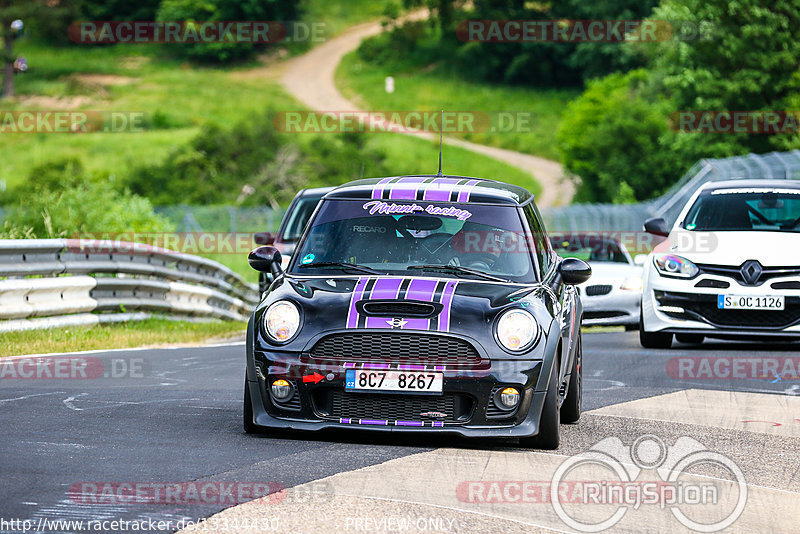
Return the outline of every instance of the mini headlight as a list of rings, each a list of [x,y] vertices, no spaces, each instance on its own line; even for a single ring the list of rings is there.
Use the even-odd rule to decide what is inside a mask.
[[[281,343],[286,342],[292,338],[296,333],[300,324],[300,317],[299,312],[296,306],[290,302],[285,300],[276,302],[269,306],[264,316],[264,323],[267,334],[273,340]]]
[[[624,290],[635,291],[642,291],[643,285],[643,281],[641,277],[637,276],[632,276],[627,278],[626,278],[620,287],[620,289]]]
[[[693,263],[687,259],[680,256],[669,254],[664,254],[655,257],[654,262],[657,269],[660,273],[668,276],[672,276],[684,278],[693,278],[699,271],[698,267]]]
[[[501,316],[497,324],[497,336],[498,340],[502,346],[511,351],[520,351],[529,347],[536,339],[538,334],[539,326],[531,314],[522,310],[515,309],[505,313]]]

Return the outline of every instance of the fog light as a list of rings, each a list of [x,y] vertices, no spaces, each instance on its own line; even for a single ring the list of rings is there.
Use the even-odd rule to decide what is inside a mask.
[[[520,392],[515,388],[509,387],[503,389],[500,393],[499,399],[501,404],[503,408],[508,409],[512,409],[517,406],[520,400]]]
[[[272,395],[275,399],[280,401],[288,399],[292,393],[292,387],[290,383],[286,380],[282,379],[278,379],[273,382],[271,386],[271,391]]]

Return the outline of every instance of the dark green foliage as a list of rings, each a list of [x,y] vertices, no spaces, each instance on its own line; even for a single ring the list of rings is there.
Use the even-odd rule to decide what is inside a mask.
[[[363,146],[364,136],[355,134],[337,135],[318,135],[304,143],[300,136],[294,138],[276,133],[269,116],[261,120],[237,125],[230,129],[224,129],[218,126],[208,126],[187,145],[176,148],[162,164],[142,168],[133,172],[129,182],[131,191],[149,197],[156,205],[201,204],[274,205],[287,203],[300,188],[337,184],[358,178],[363,162],[366,173],[379,174],[383,172],[383,155],[371,151]]]
[[[284,22],[297,20],[300,14],[297,2],[292,0],[162,0],[156,16],[158,21],[275,21]],[[202,62],[215,62],[219,63],[240,60],[250,57],[258,50],[265,48],[265,44],[245,42],[210,42],[208,43],[182,44],[165,44],[172,53]]]
[[[154,20],[161,0],[77,0],[80,4],[80,9],[83,20],[92,21],[150,21]]]
[[[691,38],[667,40],[656,44],[639,43],[627,47],[646,58],[648,69],[627,77],[612,75],[594,84],[570,107],[562,123],[559,138],[566,168],[582,177],[577,199],[585,201],[625,201],[619,193],[630,187],[638,200],[654,197],[680,177],[696,160],[703,159],[800,148],[800,136],[795,134],[733,133],[683,133],[670,128],[668,115],[682,111],[793,111],[800,102],[800,75],[800,11],[794,0],[777,0],[766,7],[760,0],[664,0],[651,16],[655,20],[679,21],[694,32]]]

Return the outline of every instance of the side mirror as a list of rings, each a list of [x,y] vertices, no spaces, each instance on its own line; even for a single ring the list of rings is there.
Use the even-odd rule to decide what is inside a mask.
[[[655,235],[666,237],[669,235],[669,230],[667,227],[666,221],[662,218],[652,218],[645,221],[644,226],[644,230],[648,233]]]
[[[591,276],[592,272],[590,265],[582,260],[575,258],[566,258],[560,264],[559,269],[561,276],[563,282],[568,285],[578,285],[588,281]]]
[[[640,266],[641,266],[645,265],[647,261],[648,255],[644,254],[637,254],[634,258],[634,264]]]
[[[282,274],[283,270],[281,266],[281,253],[275,248],[271,246],[262,246],[251,251],[248,257],[248,261],[251,267],[256,270],[262,272],[270,272],[274,278]]]
[[[254,240],[257,245],[270,245],[274,243],[276,236],[271,232],[258,232],[254,234]]]

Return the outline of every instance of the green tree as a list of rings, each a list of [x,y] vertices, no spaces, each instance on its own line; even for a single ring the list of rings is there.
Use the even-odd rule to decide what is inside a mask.
[[[676,110],[721,110],[754,111],[797,109],[786,107],[792,104],[791,99],[800,89],[800,79],[797,75],[800,65],[800,7],[797,0],[773,0],[767,3],[762,0],[664,0],[652,15],[655,20],[682,21],[680,27],[690,29],[683,39],[667,41],[641,49],[648,59],[658,91],[670,97]],[[785,137],[753,134],[726,134],[726,141],[738,152],[765,152],[776,147],[785,146]],[[719,143],[713,134],[694,139],[694,144],[713,145]]]
[[[2,36],[3,46],[0,58],[3,65],[3,89],[2,98],[14,97],[14,62],[16,58],[14,51],[14,41],[21,33],[22,28],[17,27],[15,21],[21,20],[31,13],[31,0],[0,0],[0,36]]]
[[[558,142],[566,169],[580,178],[576,201],[591,202],[622,202],[646,199],[662,191],[682,173],[681,162],[672,160],[672,155],[661,146],[660,140],[667,132],[667,116],[665,102],[654,104],[640,96],[646,87],[648,74],[642,69],[625,74],[612,74],[601,80],[590,82],[586,91],[569,105],[557,134]]]
[[[282,22],[297,20],[301,13],[297,2],[292,0],[162,0],[156,17],[160,21],[274,21]],[[198,61],[209,62],[224,62],[243,59],[251,56],[259,49],[267,45],[247,42],[212,42],[208,43],[182,44],[170,47],[172,51]]]

